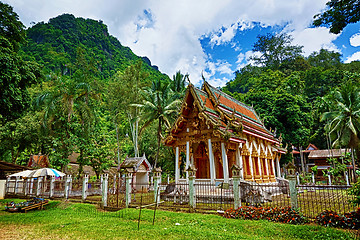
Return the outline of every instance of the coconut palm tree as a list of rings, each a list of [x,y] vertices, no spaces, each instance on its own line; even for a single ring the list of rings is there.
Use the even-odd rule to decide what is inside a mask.
[[[91,99],[96,99],[100,96],[93,91],[88,83],[77,83],[65,78],[57,78],[54,87],[48,91],[39,95],[34,102],[35,109],[42,111],[43,115],[43,126],[42,130],[60,139],[61,145],[58,149],[60,149],[62,159],[66,159],[72,150],[70,144],[69,144],[71,136],[76,135],[78,139],[83,142],[90,130],[91,123],[94,119],[93,108],[91,104]],[[82,154],[82,148],[80,147],[80,162],[83,157]],[[61,163],[62,167],[67,163],[65,162]],[[75,134],[75,125],[78,128]],[[82,146],[84,144],[78,144]]]
[[[170,87],[171,89],[174,93],[176,98],[181,98],[184,96],[186,88],[186,78],[187,80],[189,76],[188,74],[184,75],[179,71],[178,70],[174,76],[173,74],[173,78],[170,84]]]
[[[141,104],[132,104],[141,110],[140,119],[144,121],[144,125],[140,128],[140,133],[146,128],[152,124],[152,123],[157,122],[157,151],[154,166],[155,168],[158,160],[159,152],[163,129],[164,127],[168,128],[172,125],[170,123],[172,119],[177,113],[181,102],[179,99],[175,99],[173,92],[170,88],[170,84],[162,82],[160,80],[156,80],[152,82],[152,86],[145,88],[141,92],[143,99]]]
[[[327,121],[327,124],[325,125],[325,129],[329,134],[335,138],[335,140],[332,145],[335,146],[345,146],[351,148],[352,160],[352,164],[354,168],[353,175],[354,180],[356,180],[354,150],[359,147],[360,139],[360,89],[354,84],[349,81],[338,89],[333,91],[330,95],[324,98],[325,102],[327,102],[329,109],[329,111],[322,114],[321,121]]]

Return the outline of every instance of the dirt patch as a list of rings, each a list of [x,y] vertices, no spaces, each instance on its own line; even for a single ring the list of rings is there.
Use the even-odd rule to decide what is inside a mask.
[[[26,226],[22,225],[21,226],[12,224],[8,225],[7,224],[5,225],[1,225],[0,228],[0,235],[2,240],[24,239],[26,239],[26,232],[28,232],[31,228],[30,226]]]

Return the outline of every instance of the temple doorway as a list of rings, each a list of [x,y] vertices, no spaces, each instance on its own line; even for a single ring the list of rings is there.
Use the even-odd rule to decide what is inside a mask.
[[[206,146],[204,142],[200,142],[196,148],[196,150],[194,155],[195,165],[196,170],[197,168],[196,174],[196,178],[205,179],[209,179],[210,177],[210,168],[209,159],[206,150]]]

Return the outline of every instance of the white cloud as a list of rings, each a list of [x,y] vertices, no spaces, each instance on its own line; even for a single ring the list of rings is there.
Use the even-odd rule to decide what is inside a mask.
[[[352,35],[350,38],[350,45],[354,47],[356,47],[360,46],[360,33],[359,33]]]
[[[328,29],[324,27],[321,27],[317,28],[307,28],[302,30],[296,31],[295,31],[291,33],[294,38],[293,43],[294,44],[301,46],[303,46],[304,55],[306,56],[310,55],[313,51],[318,51],[323,48],[324,49],[326,49],[339,52],[339,51],[333,42],[338,36],[338,35],[333,34],[329,33]]]
[[[276,0],[255,0],[251,1],[245,0],[180,0],[76,0],[4,0],[12,5],[25,25],[29,26],[31,22],[47,21],[51,18],[63,13],[69,13],[86,18],[101,19],[109,28],[110,33],[119,39],[122,44],[131,48],[135,54],[149,57],[152,63],[158,66],[160,70],[171,76],[178,70],[190,74],[190,78],[195,84],[201,81],[201,72],[207,68],[211,60],[201,47],[200,40],[201,36],[213,36],[212,41],[217,44],[230,43],[236,32],[252,27],[251,22],[258,22],[264,26],[282,25],[289,22],[288,31],[293,31],[298,34],[297,39],[311,51],[316,46],[331,46],[330,37],[323,33],[316,35],[320,38],[310,38],[317,44],[309,44],[310,40],[305,38],[306,32],[305,30],[311,22],[313,16],[324,8],[327,0]],[[223,72],[229,72],[230,66],[226,64],[219,64],[215,58],[214,63],[215,70],[203,74],[212,79],[212,73]],[[151,16],[144,14],[144,10],[150,11]],[[216,81],[219,82],[224,81],[224,78]],[[242,46],[233,48],[239,50]],[[313,34],[319,31],[312,31]],[[223,31],[218,31],[224,27]]]
[[[356,52],[354,53],[345,60],[345,63],[349,63],[353,61],[359,61],[360,59],[360,52]]]

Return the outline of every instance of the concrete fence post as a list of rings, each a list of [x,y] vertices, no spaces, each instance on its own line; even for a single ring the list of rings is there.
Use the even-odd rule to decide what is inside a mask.
[[[24,194],[26,197],[29,193],[30,181],[31,180],[27,178],[25,179],[24,180],[25,187],[24,190]]]
[[[328,182],[331,187],[332,184],[330,172],[327,173],[328,177]]]
[[[103,176],[102,191],[102,201],[103,207],[106,207],[107,206],[107,202],[108,186],[108,174],[104,174]]]
[[[16,176],[15,181],[14,190],[14,194],[17,194],[19,192],[18,189],[19,182],[20,178],[19,176]]]
[[[350,184],[349,180],[348,173],[349,172],[345,171],[345,177],[347,186],[351,185]]]
[[[65,184],[64,195],[65,199],[68,199],[69,198],[70,190],[70,183],[72,179],[71,180],[71,175],[67,175],[65,178]]]
[[[315,176],[314,172],[310,173],[312,174],[312,181],[314,185],[315,183]]]
[[[161,175],[159,176],[155,176],[153,177],[154,181],[154,201],[155,203],[159,203],[160,201],[160,193],[158,192],[161,192],[157,189],[160,187],[160,181]]]
[[[238,176],[233,176],[233,185],[234,201],[234,209],[239,209],[237,208],[241,207],[241,203],[240,188],[240,177]]]
[[[189,204],[191,209],[195,209],[196,207],[196,192],[195,185],[196,173],[197,169],[194,168],[193,165],[190,164],[186,170],[186,171],[188,174],[189,193]]]
[[[291,162],[286,166],[287,174],[288,172],[287,177],[289,181],[290,195],[291,206],[293,209],[297,209],[298,207],[297,193],[296,184],[296,175],[295,170],[296,168],[292,162]]]
[[[51,176],[50,181],[50,187],[49,198],[52,198],[54,194],[55,182],[55,176]]]
[[[126,206],[128,209],[130,202],[131,204],[131,187],[132,173],[126,173],[126,178],[125,176],[126,181],[126,185],[125,200]]]
[[[43,183],[43,178],[41,177],[37,177],[36,193],[36,196],[40,196],[42,186],[41,188],[41,185],[42,181]]]
[[[297,172],[296,174],[297,184],[300,185],[300,174]]]
[[[240,185],[240,181],[242,173],[242,168],[239,166],[235,164],[232,165],[231,169],[233,181],[233,185],[234,203],[234,208],[237,209],[240,207],[241,207],[241,196]]]
[[[195,185],[195,181],[196,177],[194,176],[189,176],[189,202],[190,206],[194,209],[196,208],[196,196]]]
[[[102,192],[103,179],[103,175],[100,175],[100,191]]]
[[[82,193],[82,200],[83,202],[86,201],[88,188],[88,183],[89,175],[85,174],[83,178]]]
[[[10,177],[7,177],[6,179],[6,183],[5,196],[6,194],[6,193],[10,193]]]

